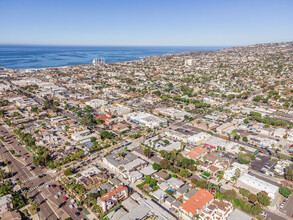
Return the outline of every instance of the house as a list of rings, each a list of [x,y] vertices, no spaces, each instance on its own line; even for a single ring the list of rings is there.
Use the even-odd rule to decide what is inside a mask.
[[[157,180],[162,181],[168,180],[170,177],[171,176],[167,173],[161,170],[161,171],[158,172],[152,175],[157,179]]]
[[[229,215],[228,220],[240,220],[238,219],[245,220],[250,220],[254,219],[253,217],[249,215],[244,212],[239,210],[240,209],[236,209]]]
[[[193,216],[197,214],[201,214],[202,210],[204,209],[212,203],[214,199],[214,197],[211,193],[204,189],[200,189],[199,191],[195,193],[192,197],[181,204],[180,209],[180,216],[184,219],[193,219]]]
[[[275,130],[273,134],[274,136],[278,138],[282,138],[287,134],[287,130],[284,128],[279,128],[275,129]]]
[[[118,220],[122,217],[127,214],[127,210],[126,212],[122,207],[120,207],[111,212],[107,214],[107,219],[112,220]]]
[[[184,185],[184,182],[176,178],[173,177],[168,180],[167,181],[168,185],[172,188],[174,189],[178,189]]]
[[[206,207],[200,215],[201,219],[217,220],[222,219],[227,219],[230,214],[231,214],[233,210],[233,206],[232,203],[229,202],[224,200],[215,199],[210,205]],[[242,218],[237,218],[240,219],[242,220]]]
[[[170,213],[161,206],[154,201],[150,199],[145,199],[147,200],[143,200],[143,201],[140,205],[136,207],[121,218],[119,219],[122,220],[126,220],[143,219],[147,219],[147,217],[152,215],[156,216],[156,219],[165,220],[176,220],[177,218]]]
[[[0,197],[0,216],[9,211],[10,208],[12,208],[12,204],[9,202],[11,202],[10,197],[11,199],[11,194],[10,194]]]
[[[122,202],[123,207],[125,207],[128,211],[132,211],[134,209],[138,206],[140,205],[134,200],[130,197],[128,198]]]
[[[224,179],[230,181],[233,176],[235,176],[236,169],[240,171],[240,175],[248,171],[249,167],[248,165],[241,164],[237,162],[234,162],[229,169],[227,169],[224,173]]]
[[[207,150],[208,149],[198,146],[187,153],[184,155],[191,159],[195,159],[193,160],[200,158],[198,157],[202,157],[206,154]]]
[[[97,203],[102,209],[104,213],[105,212],[107,211],[116,205],[119,201],[120,200],[122,200],[128,197],[128,189],[126,186],[120,185],[115,188],[112,188],[109,192],[98,198]]]
[[[152,165],[148,165],[150,166],[145,167],[140,170],[140,174],[141,173],[145,176],[152,175],[157,171],[153,169]]]
[[[157,189],[159,190],[149,193],[159,201],[162,201],[166,196],[168,194],[161,189]]]
[[[198,192],[198,190],[194,188],[191,189],[187,192],[184,194],[183,198],[186,200],[190,199],[194,194]]]

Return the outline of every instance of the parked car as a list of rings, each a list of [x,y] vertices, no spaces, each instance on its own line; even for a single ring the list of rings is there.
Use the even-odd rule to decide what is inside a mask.
[[[69,199],[65,196],[61,197],[65,200]]]
[[[49,188],[50,186],[51,185],[46,185],[46,188]]]
[[[75,212],[75,215],[78,216],[81,214],[79,212]]]
[[[54,198],[57,199],[60,197],[57,195],[55,195]]]
[[[73,209],[73,207],[70,203],[69,208],[72,209]]]

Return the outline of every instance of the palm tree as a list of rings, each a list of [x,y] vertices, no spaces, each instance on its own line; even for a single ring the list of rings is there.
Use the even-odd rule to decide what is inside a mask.
[[[11,174],[12,171],[13,165],[11,162],[8,166],[8,168]]]
[[[32,204],[32,209],[36,211],[37,211],[37,210],[39,206],[39,204],[38,203],[34,201]]]
[[[4,180],[6,177],[6,175],[5,170],[4,172],[1,168],[0,170],[0,180]]]
[[[23,190],[21,193],[24,198],[27,198],[27,192],[28,194],[27,190]]]
[[[194,217],[196,219],[201,219],[200,215],[199,214],[195,214]]]

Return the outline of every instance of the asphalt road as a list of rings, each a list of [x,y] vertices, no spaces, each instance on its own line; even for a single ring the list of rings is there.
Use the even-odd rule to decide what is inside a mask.
[[[16,179],[22,180],[21,189],[28,189],[28,197],[32,197],[39,205],[39,216],[43,219],[53,220],[62,219],[58,217],[67,215],[74,219],[79,220],[87,217],[81,212],[78,217],[74,214],[77,212],[77,208],[69,209],[70,199],[66,201],[62,199],[62,195],[58,200],[53,197],[61,190],[58,187],[54,188],[50,187],[46,189],[46,185],[53,184],[53,183],[57,185],[53,178],[42,169],[38,167],[31,171],[29,169],[30,166],[34,166],[33,163],[33,159],[25,149],[17,140],[5,127],[1,125],[0,128],[0,136],[6,136],[6,142],[4,142],[5,148],[4,147],[0,149],[1,156],[3,160],[7,159],[9,161],[13,164],[12,172],[16,175],[12,176]],[[13,157],[8,150],[15,149],[16,154],[22,155],[19,157]],[[46,174],[42,178],[38,177],[42,174]],[[30,156],[26,159],[23,159],[27,156]],[[58,216],[55,214],[58,213]]]

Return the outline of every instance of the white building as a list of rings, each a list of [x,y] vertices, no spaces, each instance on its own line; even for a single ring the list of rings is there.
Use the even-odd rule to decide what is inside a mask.
[[[92,138],[90,137],[95,137],[98,135],[95,133],[90,133],[90,130],[85,130],[83,131],[82,131],[75,133],[71,135],[72,139],[76,141],[82,141],[88,139]]]
[[[140,112],[134,112],[126,115],[124,117],[125,120],[134,122],[140,124],[144,126],[146,126],[152,129],[157,127],[164,126],[167,124],[167,120],[153,115],[148,113]]]
[[[213,136],[205,132],[201,132],[199,133],[191,136],[187,139],[187,143],[194,145],[197,145],[201,143],[211,137]]]
[[[230,181],[233,176],[235,176],[235,172],[238,168],[240,170],[240,174],[242,174],[248,171],[249,167],[249,166],[243,164],[237,163],[239,162],[234,162],[232,165],[232,167],[228,169],[224,172],[224,179]]]
[[[194,59],[186,59],[185,62],[185,66],[192,66],[196,64],[196,60]]]
[[[191,116],[191,114],[187,112],[180,110],[172,108],[158,108],[152,111],[154,112],[152,113],[156,114],[160,114],[174,118],[183,120],[185,115],[190,116]]]
[[[254,176],[248,174],[244,174],[239,178],[237,180],[237,187],[242,188],[244,188],[250,191],[255,194],[256,194],[262,191],[266,192],[271,199],[274,199],[278,193],[279,189],[279,187],[269,183]]]
[[[108,102],[104,100],[98,99],[95,99],[85,102],[85,104],[91,106],[93,108],[97,108],[102,106],[108,104]]]
[[[96,58],[92,60],[92,63],[94,66],[100,64],[104,64],[105,63],[105,59],[103,58]]]

